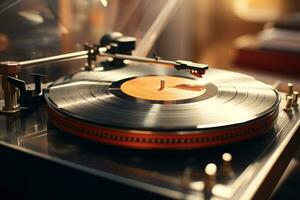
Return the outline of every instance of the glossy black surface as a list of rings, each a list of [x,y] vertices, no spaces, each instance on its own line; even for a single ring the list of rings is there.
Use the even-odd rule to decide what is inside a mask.
[[[195,78],[187,72],[177,71],[173,68],[139,63],[135,63],[122,68],[114,70],[90,72],[86,71],[63,77],[53,83],[44,95],[49,106],[56,111],[65,115],[91,123],[107,127],[122,128],[126,128],[130,130],[162,130],[167,131],[198,130],[224,128],[231,126],[241,127],[246,122],[251,122],[277,111],[280,100],[276,91],[269,86],[250,77],[242,74],[209,68],[203,78]],[[155,75],[181,76],[193,79],[196,84],[203,85],[206,89],[205,94],[199,95],[196,100],[188,99],[184,101],[175,103],[169,102],[161,103],[145,101],[142,99],[130,99],[120,95],[115,95],[121,88],[112,86],[117,82],[133,77]],[[153,82],[153,88],[159,88],[159,82]]]
[[[7,146],[25,154],[44,159],[58,164],[78,170],[96,177],[107,179],[119,184],[120,183],[173,198],[182,198],[182,195],[189,195],[203,197],[203,171],[206,164],[210,162],[215,162],[220,168],[221,164],[221,157],[224,152],[230,152],[233,156],[232,167],[235,173],[235,177],[228,180],[225,180],[218,176],[218,184],[216,187],[215,195],[225,199],[233,197],[241,190],[245,190],[267,162],[287,138],[294,134],[295,123],[299,123],[299,113],[292,113],[292,117],[290,121],[285,112],[280,112],[279,120],[274,129],[272,130],[264,137],[234,145],[202,150],[184,151],[152,151],[128,150],[101,145],[76,138],[60,131],[47,122],[47,113],[43,105],[35,111],[27,113],[23,112],[15,115],[0,115],[0,122],[1,131],[0,136],[0,145]],[[224,194],[224,186],[227,191]],[[185,184],[188,179],[188,186]]]
[[[16,195],[22,198],[25,192],[28,198],[24,199],[55,199],[75,197],[80,193],[83,199],[95,194],[100,198],[104,195],[118,196],[124,198],[128,196],[140,199],[153,199],[157,197],[203,199],[203,171],[206,163],[213,162],[221,167],[221,155],[225,152],[229,152],[233,155],[232,167],[236,176],[228,180],[218,177],[217,184],[214,188],[213,195],[221,199],[241,199],[246,193],[250,199],[262,188],[268,186],[275,187],[274,177],[280,176],[292,155],[297,143],[296,132],[300,123],[300,115],[295,109],[290,115],[281,110],[286,101],[283,95],[278,121],[274,129],[269,132],[265,137],[230,146],[194,151],[134,151],[110,147],[78,139],[60,131],[48,123],[46,110],[44,105],[31,112],[24,112],[11,115],[0,115],[0,164],[1,176],[0,187],[12,191],[8,199]],[[1,44],[0,60],[17,60],[30,59],[81,49],[84,42],[97,42],[101,33],[111,30],[122,31],[126,34],[142,39],[153,19],[162,10],[158,2],[148,1],[134,1],[117,4],[117,8],[141,8],[141,2],[145,2],[139,12],[134,12],[130,9],[123,9],[124,12],[106,12],[108,20],[103,21],[109,25],[100,29],[97,23],[92,26],[88,26],[88,20],[82,22],[78,20],[66,21],[57,18],[57,1],[38,1],[43,6],[35,8],[37,1],[1,1],[0,6],[1,16],[0,21],[2,26],[0,30]],[[45,65],[34,68],[22,69],[21,78],[27,80],[32,81],[31,72],[47,74],[46,81],[53,81],[63,76],[77,72],[84,65],[84,61],[72,62],[56,65]],[[66,11],[76,17],[93,13],[94,3],[89,0],[88,7],[80,6],[76,7],[78,12]],[[33,21],[23,16],[24,12],[19,15],[18,11],[25,11],[30,14],[35,14],[37,21]],[[153,14],[149,19],[141,17],[149,8]],[[80,29],[73,29],[74,22],[78,22]],[[135,71],[131,71],[127,76],[136,76]],[[24,3],[23,5],[13,4],[4,4],[8,2],[17,3]],[[86,3],[86,0],[79,0],[74,3]],[[94,1],[99,9],[100,1]],[[35,23],[42,18],[44,23]],[[137,30],[137,25],[144,31]],[[139,46],[140,51],[145,46]],[[118,17],[125,20],[118,21]],[[136,15],[125,15],[133,13]]]

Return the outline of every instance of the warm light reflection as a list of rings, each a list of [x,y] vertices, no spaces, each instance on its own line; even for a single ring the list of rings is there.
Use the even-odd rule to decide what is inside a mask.
[[[51,87],[51,90],[54,90],[60,88],[74,87],[73,86],[88,84],[91,85],[99,85],[99,82],[83,81],[79,81],[75,82],[72,82],[60,85],[56,85]],[[104,82],[100,84],[102,84],[102,85],[106,83]]]
[[[236,15],[245,20],[250,21],[256,21],[254,22],[260,21],[264,22],[267,21],[271,21],[276,19],[280,16],[280,12],[281,8],[283,2],[280,0],[264,0],[266,1],[258,0],[234,0],[233,5],[233,11],[234,11]]]
[[[100,3],[105,7],[107,7],[108,3],[108,1],[106,0],[100,0]]]
[[[26,10],[18,12],[18,15],[24,18],[32,23],[36,24],[40,24],[44,22],[44,20],[40,13],[34,10]]]
[[[217,184],[213,187],[212,192],[213,194],[220,197],[224,198],[229,199],[233,196],[233,191],[231,187],[226,186],[222,184]]]
[[[150,109],[149,112],[147,112],[144,122],[143,121],[144,126],[155,126],[153,125],[157,124],[157,120],[158,118],[156,117],[159,112],[160,112],[161,106],[160,104],[153,104]]]

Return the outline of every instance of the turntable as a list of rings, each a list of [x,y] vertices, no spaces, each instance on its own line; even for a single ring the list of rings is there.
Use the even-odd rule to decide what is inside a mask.
[[[2,174],[9,187],[17,188],[19,192],[29,198],[38,198],[43,195],[49,198],[64,197],[68,198],[82,196],[86,198],[98,195],[151,199],[171,198],[176,199],[260,199],[268,197],[271,193],[297,147],[299,138],[300,115],[298,109],[298,92],[293,90],[292,84],[288,85],[289,90],[287,94],[281,93],[268,85],[244,74],[217,69],[201,64],[183,60],[164,60],[155,55],[151,58],[133,55],[137,39],[115,32],[104,35],[98,44],[85,44],[84,50],[47,57],[23,61],[4,61],[0,63],[0,70],[4,95],[1,125],[4,131],[0,138],[0,147],[3,166],[11,174]],[[52,82],[42,84],[43,74],[34,73],[34,85],[29,85],[18,76],[23,68],[63,62],[71,63],[78,59],[85,60],[85,65],[79,65],[77,72],[64,74]],[[30,188],[19,187],[29,182]]]
[[[129,148],[152,149],[188,149],[213,146],[230,143],[241,140],[247,139],[266,132],[273,127],[278,114],[280,97],[278,93],[269,87],[249,77],[234,73],[213,69],[207,71],[202,80],[192,75],[161,66],[159,74],[155,70],[156,66],[139,63],[134,63],[116,70],[98,71],[83,71],[60,79],[52,84],[45,92],[45,96],[48,107],[49,120],[60,129],[78,136],[108,144]],[[195,64],[182,61],[175,61],[175,67],[192,68]],[[193,73],[199,67],[201,74],[207,69],[207,65],[200,65],[190,69]],[[150,62],[168,62],[154,59]],[[234,109],[237,113],[233,114]]]

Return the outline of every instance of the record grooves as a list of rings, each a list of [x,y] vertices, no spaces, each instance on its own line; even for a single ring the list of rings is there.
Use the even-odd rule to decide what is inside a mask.
[[[171,69],[167,68],[154,73],[151,65],[140,66],[132,65],[116,70],[97,72],[82,72],[57,80],[46,92],[45,97],[48,104],[48,111],[49,119],[55,126],[64,131],[80,137],[105,144],[129,148],[142,149],[187,149],[202,148],[227,144],[249,139],[265,133],[273,127],[278,115],[280,98],[275,90],[251,77],[236,73],[213,69],[209,70],[203,79],[199,79],[187,74],[178,74]],[[135,72],[133,77],[129,72]]]

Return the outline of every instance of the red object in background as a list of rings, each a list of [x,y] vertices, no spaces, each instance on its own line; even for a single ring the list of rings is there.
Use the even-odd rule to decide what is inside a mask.
[[[239,41],[235,43],[233,51],[234,55],[233,56],[233,63],[241,67],[249,67],[259,69],[272,71],[276,72],[292,74],[300,76],[300,53],[294,52],[267,49],[259,48],[257,44],[256,38],[252,36],[244,36],[238,39]]]

